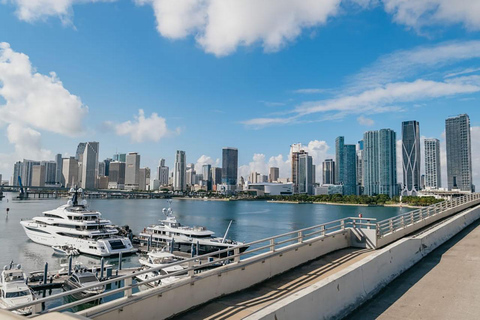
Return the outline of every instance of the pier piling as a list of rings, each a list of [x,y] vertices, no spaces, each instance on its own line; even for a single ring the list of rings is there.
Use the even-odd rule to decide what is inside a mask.
[[[43,280],[44,284],[47,284],[48,278],[47,280],[48,276],[48,262],[45,262],[44,273]]]
[[[100,280],[103,280],[104,276],[104,266],[105,260],[103,256],[101,259],[101,265],[100,276]]]
[[[119,257],[118,270],[121,270],[122,268],[122,252],[120,252],[119,255]]]

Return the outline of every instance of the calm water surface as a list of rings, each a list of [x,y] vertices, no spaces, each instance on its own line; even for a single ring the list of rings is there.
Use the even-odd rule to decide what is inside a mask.
[[[218,237],[223,235],[230,221],[234,220],[227,238],[248,242],[350,216],[358,216],[359,212],[365,217],[381,220],[412,210],[407,208],[343,206],[315,204],[289,204],[269,203],[261,201],[237,201],[227,202],[180,200],[173,200],[172,208],[179,222],[188,226],[200,225],[214,231]],[[43,270],[45,262],[49,263],[50,270],[60,270],[60,264],[66,263],[66,259],[54,256],[52,248],[34,243],[28,239],[19,223],[21,219],[30,219],[35,216],[41,215],[43,211],[55,208],[66,203],[66,199],[14,200],[10,197],[18,195],[13,193],[6,193],[7,197],[0,201],[0,268],[12,260],[16,263],[21,263],[25,271]],[[89,204],[90,208],[101,212],[103,216],[118,225],[129,225],[136,235],[145,227],[156,222],[164,217],[160,210],[168,205],[167,201],[158,199],[144,200],[116,199],[90,199]],[[85,265],[94,264],[99,264],[99,260],[92,257],[81,256],[74,258]],[[138,256],[130,256],[124,262],[125,266],[138,266]],[[111,259],[109,263],[116,265],[118,259]],[[10,213],[6,216],[6,208],[10,208]]]

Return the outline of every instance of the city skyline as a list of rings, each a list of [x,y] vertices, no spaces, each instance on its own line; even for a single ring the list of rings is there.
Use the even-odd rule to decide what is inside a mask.
[[[334,158],[335,138],[342,135],[350,142],[360,139],[365,131],[390,128],[400,135],[402,121],[417,120],[421,123],[421,146],[424,138],[436,138],[441,141],[443,183],[447,182],[443,120],[457,113],[467,113],[471,116],[472,142],[473,184],[480,184],[480,168],[474,167],[480,160],[480,111],[477,106],[480,95],[479,75],[480,43],[476,38],[480,25],[459,15],[447,21],[437,13],[450,8],[438,8],[424,16],[420,7],[410,7],[411,19],[402,19],[398,15],[404,4],[388,10],[381,4],[360,5],[338,1],[332,8],[319,1],[311,8],[301,2],[292,2],[284,9],[268,4],[247,30],[241,23],[232,33],[228,48],[216,41],[226,28],[222,25],[203,24],[190,27],[184,26],[185,12],[178,13],[179,29],[169,29],[170,22],[156,26],[155,18],[160,18],[150,5],[139,5],[132,1],[110,1],[101,3],[66,1],[62,11],[45,4],[40,11],[36,0],[26,2],[8,1],[0,5],[0,81],[6,85],[0,90],[1,135],[0,170],[4,180],[9,179],[15,162],[23,159],[52,160],[58,152],[64,157],[75,156],[74,146],[80,141],[99,141],[101,145],[99,159],[111,158],[117,151],[124,153],[135,151],[142,155],[142,167],[156,168],[159,158],[164,158],[172,171],[176,149],[187,150],[189,161],[200,167],[204,164],[219,165],[222,147],[232,145],[239,149],[239,169],[244,178],[253,171],[266,175],[270,166],[280,167],[280,176],[288,178],[289,145],[298,141],[309,148],[315,162],[317,181],[321,181],[321,162],[327,158]],[[297,18],[287,30],[274,27],[293,16]],[[228,12],[233,19],[245,19],[239,12]],[[459,11],[476,12],[466,4]],[[24,85],[12,90],[18,77]],[[312,20],[307,19],[308,12],[316,12]],[[208,9],[208,4],[191,10]],[[247,6],[245,14],[256,10]],[[401,168],[396,168],[401,182]]]

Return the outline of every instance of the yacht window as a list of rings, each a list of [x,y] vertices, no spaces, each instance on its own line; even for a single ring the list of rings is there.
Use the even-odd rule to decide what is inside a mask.
[[[94,276],[93,275],[91,276],[83,276],[80,278],[81,282],[81,283],[96,282],[99,280]]]
[[[30,292],[28,291],[18,291],[16,292],[7,292],[6,294],[6,298],[13,298],[25,296],[30,295]]]
[[[15,274],[13,273],[9,273],[5,279],[5,282],[18,281],[20,281],[24,280],[23,274],[19,273]]]

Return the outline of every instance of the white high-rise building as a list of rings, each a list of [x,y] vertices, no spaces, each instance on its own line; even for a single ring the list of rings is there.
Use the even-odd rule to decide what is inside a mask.
[[[425,147],[425,187],[430,188],[437,189],[441,187],[441,174],[440,151],[440,143],[438,139],[425,139],[424,143]]]
[[[63,159],[62,170],[62,178],[65,183],[65,187],[70,188],[75,186],[78,185],[78,162],[76,158],[74,157],[69,157],[71,158],[67,158]]]
[[[183,151],[177,150],[175,160],[175,162],[173,174],[173,186],[175,191],[186,191],[186,187],[187,183],[186,178],[186,156],[185,151]]]
[[[130,190],[138,190],[139,186],[139,182],[140,160],[140,155],[135,152],[129,152],[126,157],[125,180],[125,189]]]

